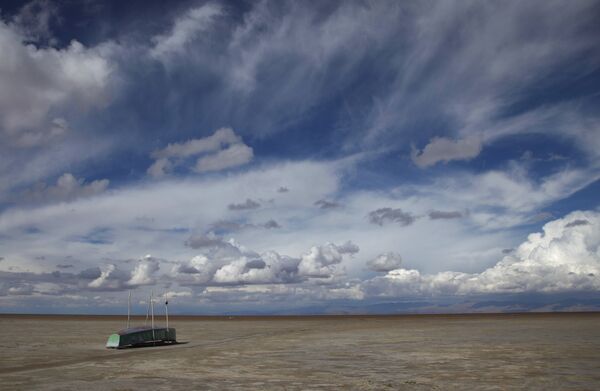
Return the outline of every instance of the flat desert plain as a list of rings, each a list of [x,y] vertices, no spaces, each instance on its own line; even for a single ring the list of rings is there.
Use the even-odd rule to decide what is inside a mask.
[[[172,317],[170,325],[177,328],[178,339],[184,343],[172,346],[111,350],[103,348],[108,335],[126,325],[122,317],[58,316],[28,316],[0,315],[0,389],[5,390],[195,390],[212,389],[235,390],[267,389],[280,390],[342,389],[355,390],[460,390],[551,389],[600,390],[600,313],[566,313],[559,314],[461,315],[241,318]],[[136,318],[135,325],[144,322]]]

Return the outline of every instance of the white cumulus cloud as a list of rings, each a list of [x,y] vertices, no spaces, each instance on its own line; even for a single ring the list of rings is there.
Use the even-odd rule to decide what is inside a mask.
[[[148,254],[143,259],[138,262],[131,274],[131,277],[128,282],[128,285],[132,286],[149,285],[155,283],[154,275],[159,269],[159,262]]]
[[[366,281],[363,285],[369,295],[378,296],[450,295],[488,293],[558,292],[594,290],[600,289],[600,213],[593,211],[579,211],[571,213],[563,218],[552,221],[544,225],[543,232],[533,234],[512,253],[493,266],[480,273],[467,273],[447,271],[434,274],[421,274],[418,270],[400,269],[390,270],[387,275]],[[589,224],[572,223],[586,220]]]

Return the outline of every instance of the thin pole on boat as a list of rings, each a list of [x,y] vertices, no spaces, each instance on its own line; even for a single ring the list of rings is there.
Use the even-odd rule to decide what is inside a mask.
[[[145,317],[144,327],[146,327],[149,317],[150,313],[150,302],[148,302],[146,318]]]
[[[151,317],[151,326],[152,328],[153,344],[156,339],[155,339],[154,320],[154,315],[153,296],[153,291],[152,289],[150,299]]]
[[[167,334],[168,332],[169,327],[168,314],[168,295],[166,291],[165,294],[165,312],[166,322]]]
[[[131,290],[129,290],[128,299],[128,306],[127,323],[127,328],[131,327],[130,326],[130,321],[131,303]]]

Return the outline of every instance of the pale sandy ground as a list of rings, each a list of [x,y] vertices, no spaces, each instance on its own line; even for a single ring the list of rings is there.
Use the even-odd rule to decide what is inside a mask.
[[[201,389],[245,390],[254,389],[295,390],[328,389],[365,390],[458,390],[485,389],[600,390],[600,314],[557,314],[548,315],[397,317],[241,320],[237,319],[205,320],[177,319],[170,324],[177,329],[179,340],[189,342],[182,345],[107,351],[103,346],[108,335],[123,326],[123,321],[117,319],[18,317],[0,316],[0,390],[40,389],[45,390],[188,390]]]

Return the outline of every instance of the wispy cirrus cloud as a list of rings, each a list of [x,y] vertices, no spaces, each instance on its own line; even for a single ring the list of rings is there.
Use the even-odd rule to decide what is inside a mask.
[[[175,20],[171,29],[162,34],[152,37],[153,45],[149,52],[152,57],[165,62],[170,61],[173,57],[183,53],[188,45],[202,33],[208,31],[215,18],[223,14],[223,10],[222,6],[215,2],[210,2],[199,7],[191,8],[185,12]]]

